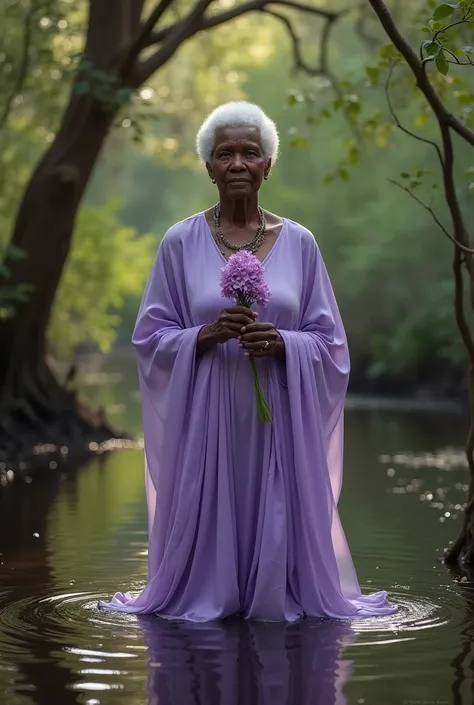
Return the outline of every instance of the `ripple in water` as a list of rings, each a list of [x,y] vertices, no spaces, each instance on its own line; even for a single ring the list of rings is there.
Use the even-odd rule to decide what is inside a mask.
[[[73,632],[75,627],[81,632],[86,632],[90,640],[102,640],[113,633],[117,649],[85,648],[70,646],[63,647],[69,652],[92,659],[110,658],[114,659],[135,658],[134,651],[140,651],[144,649],[141,643],[141,635],[138,618],[130,615],[97,608],[97,602],[105,597],[101,594],[89,592],[74,592],[39,598],[26,598],[7,605],[2,612],[2,641],[13,651],[21,651],[23,642],[38,635],[40,630],[42,637],[54,642],[63,640],[66,632]],[[347,620],[324,620],[330,622],[343,622],[351,627],[354,632],[365,635],[365,639],[359,645],[390,643],[403,640],[403,633],[441,627],[456,619],[459,612],[461,600],[458,594],[448,586],[442,585],[434,597],[432,587],[430,597],[414,593],[410,585],[394,584],[389,589],[389,600],[400,608],[398,613],[382,617]],[[363,592],[367,593],[375,590],[373,584],[362,585]],[[304,620],[318,622],[323,620]],[[388,638],[391,633],[395,638]]]

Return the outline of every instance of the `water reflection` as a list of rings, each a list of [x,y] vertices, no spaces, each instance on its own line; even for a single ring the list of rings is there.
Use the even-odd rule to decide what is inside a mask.
[[[139,622],[149,656],[148,705],[286,705],[347,705],[343,689],[352,672],[352,661],[341,659],[342,650],[358,638],[348,623],[340,621],[304,620],[294,624],[250,622],[237,618],[219,622],[202,624],[168,621],[152,616],[141,616]]]
[[[142,453],[131,450],[100,457],[78,471],[58,471],[26,484],[20,482],[0,490],[0,703],[7,705],[145,705],[344,705],[414,701],[472,703],[474,660],[474,584],[455,583],[435,557],[456,533],[456,521],[440,522],[439,510],[428,511],[418,492],[393,493],[399,477],[406,483],[423,482],[423,492],[450,487],[443,500],[455,506],[465,500],[466,470],[428,461],[417,467],[395,465],[393,478],[378,457],[407,453],[438,458],[437,450],[463,442],[463,431],[457,419],[385,413],[349,412],[346,419],[346,465],[341,514],[364,592],[388,588],[391,599],[402,607],[397,617],[355,623],[306,621],[296,624],[252,624],[236,620],[204,625],[169,623],[154,617],[137,618],[96,609],[97,600],[109,597],[118,586],[139,592],[146,581],[147,517],[144,499]]]

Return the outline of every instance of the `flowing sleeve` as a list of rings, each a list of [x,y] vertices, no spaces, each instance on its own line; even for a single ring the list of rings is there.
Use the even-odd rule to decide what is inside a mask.
[[[299,326],[293,330],[279,330],[285,342],[286,376],[291,417],[290,421],[294,443],[295,465],[298,469],[301,486],[307,488],[313,485],[315,474],[319,479],[319,490],[325,498],[326,508],[330,516],[332,540],[343,594],[347,597],[356,597],[360,595],[359,585],[337,509],[342,484],[343,468],[343,442],[344,406],[350,368],[350,360],[345,332],[328,274],[319,249],[311,233],[304,229],[301,242],[302,295]],[[318,508],[310,505],[312,493],[302,491],[302,501],[307,503],[308,516]]]
[[[286,370],[288,383],[292,388],[293,412],[296,414],[305,407],[316,424],[321,427],[328,454],[333,455],[342,442],[342,417],[350,370],[350,360],[345,332],[330,280],[320,251],[312,235],[308,231],[302,239],[302,303],[298,330],[279,330],[285,342],[286,358]],[[330,463],[332,489],[337,503],[342,481],[342,456],[337,463]]]
[[[198,334],[202,326],[193,324],[192,315],[187,297],[182,254],[183,250],[180,229],[179,224],[170,229],[163,239],[143,294],[132,339],[136,354],[142,406],[145,458],[146,489],[151,550],[157,493],[171,497],[173,478],[164,469],[163,439],[166,438],[166,465],[173,468],[179,448],[179,435],[182,430],[188,406],[192,398],[196,365],[196,347]],[[158,551],[149,550],[149,571],[152,576],[159,560]]]

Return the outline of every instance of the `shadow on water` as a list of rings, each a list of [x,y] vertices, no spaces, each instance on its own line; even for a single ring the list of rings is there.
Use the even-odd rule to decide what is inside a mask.
[[[466,701],[462,695],[462,686],[467,681],[471,681],[472,702],[474,702],[474,681],[472,677],[474,673],[474,566],[465,564],[461,567],[456,564],[447,567],[454,581],[467,580],[467,584],[460,583],[460,589],[464,602],[464,614],[459,626],[461,650],[451,661],[451,666],[453,671],[452,694],[452,705],[461,705]]]
[[[342,650],[356,640],[357,636],[346,622],[305,620],[292,624],[247,622],[238,618],[219,623],[196,624],[166,621],[158,618],[141,616],[139,622],[149,654],[148,705],[254,705],[347,705],[342,689],[352,673],[352,662],[341,658]]]
[[[31,603],[32,593],[36,600],[53,593],[55,581],[49,558],[47,524],[50,509],[57,496],[60,485],[60,477],[55,474],[44,477],[43,481],[36,484],[33,492],[29,492],[19,483],[0,493],[0,548],[0,577],[8,576],[8,581],[0,581],[0,623],[7,621],[2,603],[14,602],[21,606],[16,615],[18,631],[9,637],[7,644],[0,640],[0,654],[15,662],[18,669],[15,688],[18,692],[29,693],[35,705],[49,705],[56,703],[71,705],[77,702],[76,695],[71,689],[76,676],[61,664],[57,656],[73,636],[74,631],[66,622],[60,625],[53,634],[47,632],[44,625],[36,619]],[[5,589],[6,595],[2,596],[1,588]]]

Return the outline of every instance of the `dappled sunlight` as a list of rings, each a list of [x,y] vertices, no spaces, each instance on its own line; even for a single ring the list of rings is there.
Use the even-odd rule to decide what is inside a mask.
[[[390,490],[393,494],[400,495],[410,494],[418,496],[421,503],[436,512],[440,523],[450,520],[457,520],[466,506],[466,495],[469,486],[466,482],[466,470],[468,466],[465,453],[459,449],[449,447],[439,449],[433,452],[419,453],[399,453],[393,456],[382,455],[378,458],[382,465],[389,466],[386,471],[387,475],[390,479]],[[413,476],[413,471],[424,470],[420,476]],[[443,476],[438,474],[440,470],[449,473]]]

